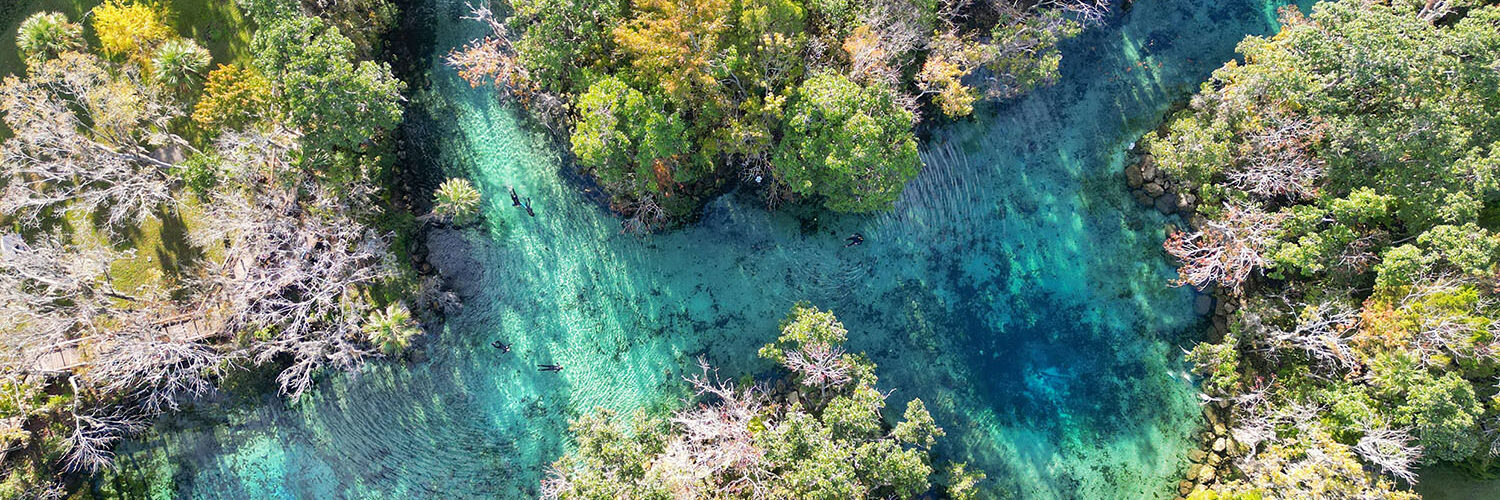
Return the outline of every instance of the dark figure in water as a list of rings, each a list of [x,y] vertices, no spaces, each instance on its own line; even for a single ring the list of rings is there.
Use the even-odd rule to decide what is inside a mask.
[[[527,197],[524,204],[524,207],[528,215],[535,218],[535,214],[531,206],[530,199],[531,198]]]
[[[863,235],[859,233],[855,233],[846,239],[847,243],[845,248],[859,245],[863,243],[864,239]]]
[[[510,196],[513,202],[513,206],[521,206],[522,204],[516,192],[513,187],[508,187],[509,189]]]
[[[510,344],[506,344],[499,340],[495,340],[495,341],[491,343],[492,347],[499,349],[502,353],[506,353],[510,352],[511,348]]]
[[[541,372],[559,372],[564,368],[560,365],[550,364],[539,364],[538,366]]]

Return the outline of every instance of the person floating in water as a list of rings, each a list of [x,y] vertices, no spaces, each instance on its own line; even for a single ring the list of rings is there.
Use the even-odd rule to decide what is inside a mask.
[[[503,353],[508,353],[511,349],[511,345],[503,343],[501,340],[496,340],[491,343],[492,347],[499,349]]]
[[[534,217],[536,216],[532,208],[529,197],[525,198],[524,206],[525,210],[529,216]]]
[[[846,238],[847,243],[845,248],[859,245],[863,243],[864,239],[863,235],[859,233],[853,233],[850,237]]]
[[[541,372],[559,372],[564,368],[560,365],[552,364],[540,364],[538,366]]]
[[[509,190],[510,196],[513,202],[513,206],[521,206],[522,204],[514,188],[508,186]]]

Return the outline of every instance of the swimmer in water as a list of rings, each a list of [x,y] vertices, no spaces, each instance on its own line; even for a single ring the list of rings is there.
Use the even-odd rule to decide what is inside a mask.
[[[511,346],[502,342],[501,340],[496,340],[491,343],[492,347],[499,349],[502,353],[506,353],[510,352]]]
[[[529,197],[527,197],[524,204],[524,207],[529,216],[534,217],[536,216],[532,208]]]
[[[847,243],[845,248],[859,245],[863,243],[864,239],[863,235],[859,233],[855,233],[846,239]]]
[[[550,364],[539,364],[538,366],[541,372],[559,372],[564,368],[560,365]]]
[[[513,187],[508,187],[509,189],[510,196],[513,202],[513,206],[521,206],[522,204],[516,192]]]

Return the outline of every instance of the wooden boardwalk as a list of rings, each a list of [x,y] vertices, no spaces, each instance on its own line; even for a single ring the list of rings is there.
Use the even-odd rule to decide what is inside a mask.
[[[222,330],[222,320],[216,314],[205,318],[196,318],[190,313],[181,313],[154,321],[153,325],[160,329],[157,340],[168,342],[198,342],[214,336]],[[51,374],[58,374],[67,372],[87,365],[88,361],[80,354],[79,345],[95,337],[87,336],[55,344],[32,360],[30,371],[34,373]]]

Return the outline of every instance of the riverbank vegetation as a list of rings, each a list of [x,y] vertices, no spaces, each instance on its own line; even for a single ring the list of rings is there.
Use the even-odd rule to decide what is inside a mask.
[[[563,1],[510,0],[508,17],[502,22],[481,4],[474,18],[489,24],[492,34],[452,53],[448,59],[472,85],[493,85],[568,139],[578,167],[593,176],[632,231],[658,227],[689,217],[707,197],[736,180],[760,186],[772,204],[798,198],[816,200],[836,211],[865,212],[889,209],[921,167],[913,128],[929,115],[966,116],[980,98],[1004,99],[1055,80],[1061,55],[1056,44],[1108,14],[1108,0],[733,0]]]
[[[954,499],[973,498],[982,475],[955,463],[935,469],[928,450],[944,435],[919,399],[910,400],[897,424],[889,425],[883,415],[888,392],[878,390],[874,364],[863,353],[848,353],[843,348],[848,332],[832,313],[807,306],[796,306],[782,325],[779,338],[761,348],[760,357],[776,362],[787,373],[778,383],[743,383],[720,379],[706,361],[700,360],[701,372],[685,377],[695,395],[669,415],[636,414],[626,419],[601,409],[575,420],[571,427],[578,448],[554,463],[541,495],[550,499],[612,498],[771,498],[804,499],[913,498],[937,489]]]
[[[25,70],[0,82],[0,116],[3,120],[0,262],[0,443],[5,469],[0,498],[57,498],[64,493],[65,472],[91,473],[111,466],[111,445],[148,424],[156,416],[212,394],[221,379],[250,366],[270,366],[282,392],[295,399],[326,369],[354,370],[371,356],[398,354],[421,330],[403,299],[437,291],[414,276],[391,243],[411,227],[411,218],[387,211],[384,184],[392,165],[390,133],[401,120],[403,86],[385,63],[371,61],[395,12],[384,0],[328,3],[285,0],[247,0],[212,11],[226,19],[243,19],[248,52],[215,54],[174,24],[185,17],[168,9],[174,2],[105,0],[81,19],[57,12],[32,12],[15,35]]]
[[[1203,484],[1193,498],[1411,498],[1422,467],[1451,463],[1479,475],[1493,475],[1500,455],[1500,378],[1500,300],[1500,183],[1500,72],[1500,7],[1477,1],[1320,2],[1306,18],[1293,8],[1283,11],[1283,30],[1272,38],[1249,37],[1238,46],[1245,59],[1221,67],[1190,104],[1147,138],[1144,168],[1161,170],[1179,196],[1192,196],[1200,208],[1189,229],[1170,236],[1165,250],[1181,262],[1177,284],[1218,289],[1227,300],[1227,335],[1198,345],[1190,352],[1208,397],[1229,402],[1230,444],[1189,474]]]

